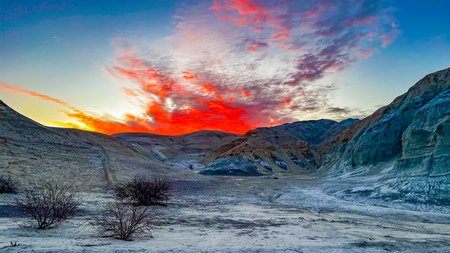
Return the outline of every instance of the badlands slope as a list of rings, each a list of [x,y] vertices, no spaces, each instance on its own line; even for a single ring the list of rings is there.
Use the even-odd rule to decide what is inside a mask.
[[[162,174],[172,178],[180,178],[199,177],[193,174],[184,172],[156,161],[152,161],[134,149],[124,145],[112,137],[102,134],[74,129],[54,128],[44,126],[16,112],[0,100],[0,174],[10,176],[17,181],[23,183],[44,178],[49,179],[57,179],[75,184],[81,189],[97,191],[118,182],[122,179],[131,177],[136,174]]]
[[[450,205],[450,68],[448,68],[425,76],[404,94],[398,97],[390,104],[378,110],[370,116],[350,126],[340,134],[331,142],[322,144],[324,163],[319,171],[331,177],[354,176],[378,178],[374,184],[367,184],[363,187],[356,189],[351,193],[361,193],[366,198],[377,198],[406,201],[415,204],[420,203],[442,205]]]
[[[343,130],[358,120],[354,119],[349,119],[339,122],[323,119],[321,120],[303,121],[272,127],[254,129],[248,132],[240,138],[224,145],[208,153],[203,161],[207,165],[206,169],[201,172],[203,174],[239,174],[276,173],[307,174],[315,172],[322,163],[322,159],[316,148],[316,144],[331,140]]]
[[[203,160],[206,153],[224,144],[232,141],[238,139],[240,135],[218,131],[201,131],[177,136],[169,136],[146,133],[126,133],[118,134],[111,136],[143,154],[147,157],[153,160],[160,161],[176,168],[193,170],[194,169],[201,169],[205,167],[199,162]]]

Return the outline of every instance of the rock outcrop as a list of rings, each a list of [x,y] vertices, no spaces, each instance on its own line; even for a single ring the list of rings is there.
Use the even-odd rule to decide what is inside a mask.
[[[203,161],[206,166],[217,159],[225,159],[231,157],[239,157],[249,159],[253,161],[261,172],[274,173],[287,172],[295,174],[307,173],[311,173],[316,171],[322,162],[321,158],[315,147],[319,143],[333,138],[347,127],[358,120],[354,119],[350,119],[340,122],[329,120],[303,121],[266,128],[258,128],[248,132],[240,138],[224,145],[208,153]],[[231,163],[235,160],[229,159],[230,166],[236,166]]]
[[[241,176],[258,176],[263,174],[260,171],[260,165],[256,162],[250,159],[242,157],[230,157],[218,159],[213,162],[200,172],[200,174],[207,175],[220,175]]]
[[[320,149],[323,153],[324,163],[320,170],[321,172],[331,176],[338,176],[346,174],[375,175],[383,175],[374,187],[372,195],[376,197],[387,196],[424,202],[450,203],[450,72],[450,68],[426,76],[412,87],[404,94],[396,98],[391,104],[378,110],[370,116],[350,126],[330,142],[321,144]]]

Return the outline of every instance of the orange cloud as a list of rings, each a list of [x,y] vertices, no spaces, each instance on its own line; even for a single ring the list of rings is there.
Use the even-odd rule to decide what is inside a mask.
[[[123,89],[138,89],[140,94],[152,98],[140,106],[147,109],[145,113],[150,119],[149,124],[153,126],[151,132],[159,134],[183,134],[201,130],[218,130],[236,133],[244,133],[258,126],[245,123],[248,112],[238,104],[234,104],[232,98],[227,103],[222,97],[232,94],[236,96],[252,97],[252,95],[243,89],[229,90],[222,90],[211,83],[204,83],[198,76],[191,72],[185,71],[180,75],[173,73],[168,69],[161,71],[157,71],[158,67],[154,67],[150,66],[144,61],[136,59],[133,55],[121,55],[117,64],[108,69],[112,77],[124,81],[127,87]],[[74,117],[78,115],[70,115]]]
[[[119,90],[125,95],[128,97],[137,97],[138,95],[133,91],[129,89],[125,88],[120,88]]]
[[[134,117],[130,121],[130,116],[126,117],[129,119],[124,123],[118,122],[105,120],[100,117],[97,117],[92,115],[88,115],[84,112],[78,110],[72,113],[65,112],[66,115],[75,119],[87,126],[87,128],[70,124],[69,127],[73,127],[85,130],[88,130],[102,133],[110,135],[118,133],[129,132],[149,132],[153,130],[148,126],[146,122],[139,118]],[[60,126],[68,127],[67,123],[55,122]]]
[[[251,97],[252,95],[242,88],[234,90],[220,90],[212,84],[197,83],[197,78],[195,83],[189,83],[195,78],[184,78],[184,76],[196,76],[191,73],[185,72],[180,75],[164,73],[149,66],[144,62],[131,57],[121,56],[121,66],[114,66],[108,70],[110,75],[116,78],[128,80],[131,86],[119,88],[126,97],[134,97],[143,96],[150,99],[142,106],[146,111],[140,116],[125,114],[120,120],[107,115],[99,115],[83,111],[64,101],[14,85],[4,82],[0,82],[0,90],[15,95],[27,95],[56,103],[65,107],[63,113],[79,122],[79,124],[60,122],[52,122],[63,127],[76,128],[104,133],[108,135],[125,132],[147,132],[170,135],[179,135],[201,130],[218,130],[242,134],[258,126],[246,123],[248,111],[240,106],[231,96],[228,103],[221,96],[233,94],[236,96]],[[181,77],[179,81],[176,76]],[[197,87],[203,88],[199,91]]]
[[[193,132],[201,130],[218,130],[222,131],[242,134],[264,123],[260,120],[253,121],[253,124],[249,124],[246,117],[250,114],[257,116],[258,110],[239,108],[234,103],[237,101],[230,95],[228,103],[219,95],[215,95],[211,97],[207,95],[193,96],[194,101],[189,100],[174,110],[171,110],[162,102],[171,96],[184,93],[179,88],[175,88],[165,92],[157,92],[157,94],[167,96],[159,98],[159,102],[154,100],[147,105],[147,109],[144,116],[137,116],[129,114],[125,114],[122,119],[116,119],[108,115],[101,116],[94,114],[85,112],[61,100],[14,85],[4,82],[0,82],[0,89],[1,91],[16,95],[22,94],[38,98],[56,103],[65,107],[67,110],[62,112],[68,116],[77,120],[80,124],[60,122],[52,122],[59,126],[99,132],[110,135],[118,133],[129,132],[146,132],[167,135],[179,135]],[[120,69],[120,73],[126,77],[132,77],[136,79],[140,85],[141,91],[145,91],[149,92],[154,91],[156,87],[140,81],[146,79],[145,76],[140,76],[133,71],[119,68],[114,69]],[[253,96],[242,88],[221,92],[210,84],[201,86],[208,92],[219,93],[223,95],[228,94],[237,94],[241,93],[245,97]],[[140,73],[146,73],[151,76],[159,79],[169,79],[161,74],[155,73],[152,71],[144,71]],[[283,121],[271,119],[266,125],[278,123],[287,123]],[[130,96],[129,89],[123,88],[121,90],[126,96]],[[169,81],[175,86],[180,85],[178,82]],[[280,102],[280,106],[286,105],[286,102]],[[166,82],[160,82],[160,86],[164,86]],[[138,95],[133,91],[132,96]],[[243,103],[242,107],[249,104]]]
[[[210,84],[204,84],[206,85],[201,85],[205,90],[209,92],[214,92],[218,90],[215,88]]]
[[[105,120],[98,116],[89,115],[66,102],[55,98],[26,89],[22,87],[7,83],[7,82],[0,81],[0,91],[15,95],[21,94],[26,95],[48,101],[50,101],[63,106],[72,112],[62,111],[68,116],[76,119],[83,124],[87,126],[85,127],[73,123],[53,122],[55,124],[64,127],[75,128],[99,132],[107,134],[112,134],[124,132],[148,132],[152,130],[143,122],[137,118],[130,119],[130,115],[125,123]]]

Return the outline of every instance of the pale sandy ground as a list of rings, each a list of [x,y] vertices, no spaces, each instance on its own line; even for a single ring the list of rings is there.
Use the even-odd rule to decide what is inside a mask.
[[[53,229],[42,231],[18,226],[11,218],[15,213],[12,205],[14,195],[0,195],[0,252],[7,252],[315,252],[450,252],[450,214],[411,211],[372,206],[344,201],[323,193],[332,183],[324,183],[320,180],[295,177],[283,177],[276,179],[233,177],[218,177],[214,180],[202,182],[179,182],[174,185],[174,195],[168,207],[159,207],[160,218],[166,223],[152,233],[154,238],[142,238],[129,242],[108,238],[96,237],[95,231],[88,225],[87,218],[96,213],[100,205],[112,197],[108,194],[84,193],[83,214]],[[15,247],[9,247],[11,241],[20,243]],[[330,187],[341,187],[342,181]]]

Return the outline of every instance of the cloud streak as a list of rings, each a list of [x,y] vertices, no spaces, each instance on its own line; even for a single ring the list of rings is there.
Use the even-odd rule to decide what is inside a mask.
[[[53,102],[63,106],[70,109],[75,108],[71,106],[68,103],[58,99],[29,90],[16,85],[11,84],[3,81],[0,81],[0,91],[4,92],[9,94],[16,95],[22,94],[37,98],[44,100]]]
[[[29,90],[22,87],[5,82],[0,81],[0,91],[14,95],[24,95],[52,102],[62,106],[67,110],[61,111],[65,114],[78,120],[82,125],[73,123],[53,122],[55,124],[63,127],[76,128],[93,131],[101,132],[107,134],[112,134],[124,132],[148,132],[152,130],[146,123],[131,115],[125,115],[125,120],[116,119],[108,115],[102,116],[84,112],[66,102],[56,98]]]

